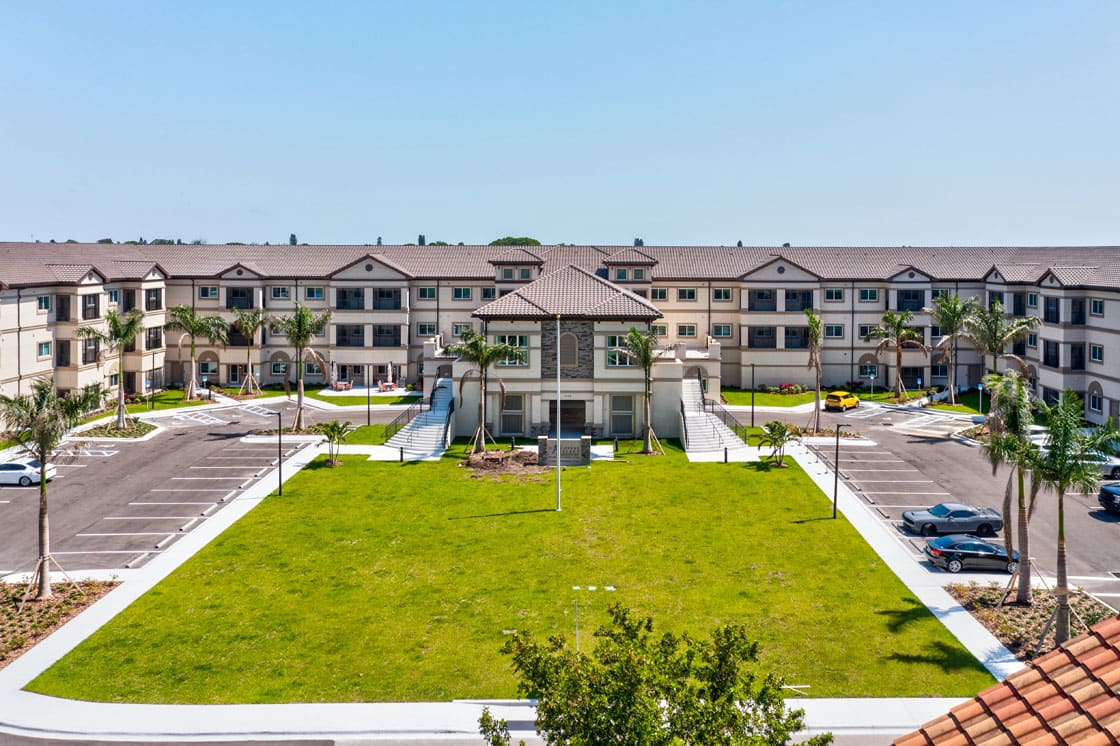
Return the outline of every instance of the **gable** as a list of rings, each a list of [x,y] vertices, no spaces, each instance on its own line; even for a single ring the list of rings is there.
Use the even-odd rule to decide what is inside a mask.
[[[819,276],[788,260],[783,257],[778,257],[740,276],[739,280],[748,281],[781,282],[816,282],[820,280]]]
[[[220,279],[225,280],[240,281],[252,279],[259,279],[261,275],[241,264],[237,264],[219,274]]]
[[[96,270],[91,270],[83,276],[79,282],[80,285],[87,285],[102,284],[106,281]]]
[[[398,266],[380,256],[367,255],[363,258],[344,267],[329,275],[332,280],[353,281],[384,280],[404,280],[409,278],[408,274]]]
[[[928,283],[932,280],[930,276],[911,266],[909,266],[894,275],[890,278],[891,282],[898,283]]]

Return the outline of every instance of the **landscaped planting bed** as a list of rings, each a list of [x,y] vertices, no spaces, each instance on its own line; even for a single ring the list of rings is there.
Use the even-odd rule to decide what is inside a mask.
[[[20,601],[27,586],[0,583],[0,669],[6,666],[85,608],[110,591],[117,584],[108,582],[84,581],[76,585],[69,583],[59,583],[55,585],[53,598],[43,601],[27,601],[20,610]]]
[[[689,464],[675,443],[662,441],[666,456],[640,456],[635,443],[624,443],[618,460],[563,470],[562,512],[556,512],[556,478],[550,473],[480,473],[461,465],[461,444],[439,463],[370,462],[349,456],[339,469],[315,462],[192,559],[29,686],[35,691],[66,697],[107,701],[188,702],[409,701],[515,697],[515,680],[500,647],[514,629],[574,639],[576,601],[584,643],[614,602],[654,617],[659,629],[705,634],[729,621],[745,624],[762,643],[762,659],[808,696],[971,696],[994,680],[893,575],[844,519],[830,520],[831,505],[798,466],[769,470],[762,464]]]

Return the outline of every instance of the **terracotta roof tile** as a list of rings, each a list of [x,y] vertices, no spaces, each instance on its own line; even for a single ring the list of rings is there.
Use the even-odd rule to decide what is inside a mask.
[[[647,300],[617,286],[587,270],[574,266],[549,273],[477,309],[473,315],[484,319],[543,319],[560,315],[565,317],[637,320],[650,320],[662,316],[659,310]]]

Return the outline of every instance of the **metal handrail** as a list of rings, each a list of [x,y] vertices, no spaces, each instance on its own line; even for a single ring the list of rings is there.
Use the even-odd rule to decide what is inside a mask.
[[[453,396],[448,407],[448,412],[444,423],[443,442],[445,447],[450,446],[450,433],[449,428],[452,414],[455,409],[455,402]]]
[[[685,407],[683,398],[682,397],[680,404],[681,427],[683,444],[686,451],[688,448],[688,443],[687,420],[685,413]]]
[[[385,438],[386,442],[395,435],[417,416],[431,406],[422,401],[411,405],[386,426],[386,434]]]
[[[745,444],[748,444],[749,428],[739,423],[735,417],[719,403],[711,400],[705,400],[704,405],[707,413],[715,416]]]

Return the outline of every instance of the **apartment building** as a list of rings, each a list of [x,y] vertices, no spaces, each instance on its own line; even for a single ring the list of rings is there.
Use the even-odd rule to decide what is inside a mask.
[[[235,308],[263,308],[268,316],[290,313],[297,303],[332,314],[326,333],[313,343],[326,364],[307,363],[308,383],[434,380],[433,364],[454,367],[437,352],[468,329],[531,339],[540,351],[553,345],[544,321],[504,315],[502,299],[513,292],[529,305],[543,292],[544,308],[592,325],[580,348],[595,357],[586,389],[586,421],[603,432],[614,432],[607,381],[627,372],[609,369],[610,340],[626,324],[649,327],[663,342],[663,366],[735,387],[810,381],[804,308],[814,309],[824,322],[823,379],[827,385],[862,381],[888,387],[899,374],[910,389],[948,383],[948,369],[938,357],[907,350],[901,371],[894,370],[894,354],[877,357],[866,335],[886,310],[911,310],[927,345],[941,337],[925,311],[938,293],[955,293],[989,303],[998,297],[1011,315],[1040,317],[1038,331],[1011,350],[1025,359],[1038,396],[1052,399],[1067,386],[1081,393],[1091,422],[1120,414],[1120,247],[685,247],[547,246],[518,248],[479,246],[185,246],[1,243],[0,248],[0,393],[26,393],[29,381],[52,374],[62,390],[98,383],[141,393],[183,381],[187,352],[176,333],[163,333],[167,308],[180,304],[233,321]],[[198,339],[200,374],[221,385],[238,385],[252,364],[265,384],[291,378],[294,349],[268,325],[250,341],[233,334],[224,348]],[[660,315],[621,319],[581,318],[547,276],[571,268],[596,278],[620,298],[643,300]],[[74,337],[78,326],[103,324],[107,310],[142,310],[146,332],[125,352],[123,370],[96,345]],[[979,381],[984,363],[973,350],[958,351],[958,382],[966,387]],[[548,388],[546,365],[514,377],[525,394]],[[527,426],[546,421],[546,396],[522,400]]]

